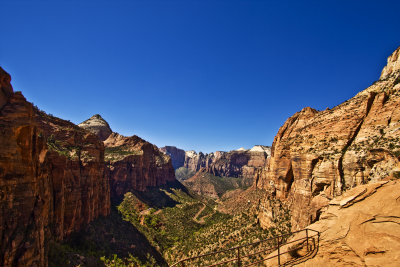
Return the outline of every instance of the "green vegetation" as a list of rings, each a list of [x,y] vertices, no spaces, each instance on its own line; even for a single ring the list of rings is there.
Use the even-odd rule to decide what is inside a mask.
[[[114,147],[106,147],[105,150],[105,160],[108,161],[117,161],[122,159],[126,157],[126,156],[135,155],[140,155],[144,152],[140,150],[138,150],[138,151],[130,149],[129,149],[125,146],[118,146]]]
[[[259,225],[257,221],[257,210],[254,208],[243,211],[236,214],[225,214],[216,210],[217,204],[215,201],[202,199],[191,196],[181,189],[173,189],[171,190],[165,190],[166,195],[178,203],[176,206],[153,209],[146,205],[138,209],[140,201],[138,197],[131,193],[126,194],[118,209],[124,219],[134,225],[164,257],[170,265],[182,259],[218,250],[230,248],[241,244],[245,244],[261,240],[272,237],[277,234],[289,232],[290,227],[288,211],[282,211],[276,220],[276,227],[264,231]],[[215,260],[221,260],[230,257],[229,253],[212,258]],[[248,252],[257,248],[251,247],[248,250],[244,249],[243,252]],[[207,264],[207,260],[200,264]]]
[[[123,259],[119,258],[117,254],[113,254],[112,257],[100,257],[101,261],[103,261],[105,266],[110,267],[122,267],[127,266],[138,267],[136,266],[145,267],[152,267],[157,265],[157,263],[154,259],[154,258],[149,255],[148,255],[146,260],[142,261],[136,257],[135,257],[130,254],[127,258]]]
[[[202,196],[209,197],[213,197],[210,195],[214,195],[214,197],[220,197],[228,191],[241,188],[241,189],[245,189],[249,186],[246,183],[245,179],[241,178],[229,177],[223,177],[215,176],[209,173],[204,172],[204,173],[197,173],[195,179],[188,180],[182,183],[193,191]]]
[[[175,170],[175,172],[176,179],[180,180],[178,181],[183,181],[188,179],[194,175],[195,173],[194,171],[190,170],[189,169],[184,167],[181,167]]]
[[[76,146],[72,146],[65,144],[61,141],[56,139],[52,133],[47,139],[47,145],[50,151],[54,151],[58,153],[58,154],[66,157],[70,159],[78,159],[81,155],[81,147]]]
[[[52,244],[49,254],[49,266],[166,266],[185,258],[234,247],[241,244],[246,244],[270,238],[277,234],[286,233],[290,226],[288,212],[277,212],[276,227],[265,230],[260,227],[257,221],[257,207],[259,194],[250,201],[246,198],[236,198],[236,192],[232,192],[231,197],[218,200],[218,202],[228,201],[235,211],[231,214],[220,213],[217,209],[220,204],[213,200],[189,194],[186,188],[179,184],[171,187],[153,188],[146,192],[128,192],[119,204],[114,203],[110,216],[97,219],[79,233],[74,234],[64,242]],[[188,266],[204,265],[213,261],[231,258],[230,252],[195,263],[188,264]],[[259,249],[264,243],[241,250],[244,254]],[[238,190],[238,192],[248,192],[252,197],[254,192]],[[220,178],[225,182],[230,178]],[[246,207],[241,210],[240,206]]]

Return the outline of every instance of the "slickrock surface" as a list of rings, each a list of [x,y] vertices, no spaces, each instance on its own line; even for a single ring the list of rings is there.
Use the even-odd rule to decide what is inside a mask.
[[[355,186],[371,182],[376,182],[389,175],[399,175],[400,137],[400,47],[388,58],[388,64],[382,72],[381,78],[368,88],[349,100],[334,108],[319,112],[311,108],[306,108],[290,117],[280,129],[274,140],[271,152],[271,157],[266,168],[256,174],[257,187],[265,189],[289,206],[291,211],[293,230],[301,229],[318,219],[321,210],[334,197]],[[261,224],[265,227],[270,227],[273,217],[273,210],[266,198],[260,206],[261,211],[259,215]]]
[[[96,136],[83,130],[71,123],[45,114],[34,108],[32,104],[26,101],[21,92],[11,93],[10,76],[0,69],[0,76],[2,96],[2,105],[0,109],[0,145],[0,237],[0,266],[47,266],[48,240],[61,240],[99,216],[110,214],[109,183],[104,170],[104,149],[103,145]]]
[[[113,132],[104,143],[106,148],[105,159],[108,165],[111,188],[113,197],[120,198],[127,192],[134,190],[141,191],[145,191],[147,187],[151,187],[163,185],[175,181],[175,176],[170,157],[161,152],[156,146],[136,136],[128,137],[123,136]]]
[[[167,146],[160,148],[160,151],[169,156],[170,156],[174,169],[177,169],[183,166],[184,166],[185,160],[185,151],[174,146]]]
[[[310,256],[298,261],[300,264],[295,266],[398,266],[400,259],[400,211],[399,207],[400,195],[400,183],[398,179],[395,181],[385,181],[359,186],[350,190],[341,196],[330,201],[329,205],[322,214],[319,221],[306,227],[321,232],[318,250]],[[292,237],[291,240],[295,240],[304,236],[303,232]],[[288,259],[287,253],[281,260],[285,263]],[[286,251],[284,246],[281,251]],[[274,266],[271,261],[269,266]]]
[[[112,131],[109,125],[99,114],[95,114],[90,118],[83,122],[78,125],[80,127],[90,131],[94,133],[99,137],[101,141],[105,140],[111,135]]]

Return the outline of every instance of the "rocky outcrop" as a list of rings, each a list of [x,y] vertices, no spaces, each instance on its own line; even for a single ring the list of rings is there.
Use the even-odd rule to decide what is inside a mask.
[[[181,149],[179,149],[174,146],[167,146],[160,148],[160,151],[169,156],[170,156],[174,170],[184,166],[185,160],[185,151]]]
[[[190,170],[194,171],[198,171],[201,169],[216,176],[225,177],[242,177],[248,179],[248,184],[251,184],[256,171],[265,166],[267,159],[270,154],[270,148],[266,146],[262,146],[258,145],[249,150],[241,149],[235,150],[228,152],[219,151],[208,154],[204,154],[201,152],[197,153],[194,151],[187,151],[186,153],[184,166]]]
[[[11,83],[11,76],[0,67],[0,109],[7,103],[9,99],[13,94],[13,89]]]
[[[100,139],[102,141],[104,141],[111,135],[112,131],[109,125],[99,114],[95,114],[90,118],[79,124],[78,126],[82,128],[92,132],[97,135]]]
[[[161,152],[156,146],[136,136],[128,137],[123,136],[113,132],[104,142],[105,148],[105,157],[109,173],[112,197],[119,199],[127,192],[134,190],[139,191],[144,191],[149,187],[161,186],[175,181],[175,176],[170,157]]]
[[[399,208],[400,190],[400,182],[396,181],[383,181],[355,187],[342,195],[332,200],[322,213],[318,222],[311,224],[307,228],[320,232],[319,244],[314,232],[309,231],[309,235],[315,237],[308,242],[317,246],[314,253],[303,258],[293,259],[294,253],[285,254],[281,255],[281,264],[291,261],[293,265],[300,266],[397,266],[400,255],[400,212]],[[289,241],[304,237],[304,231],[293,236]],[[293,243],[281,248],[281,253],[294,246]],[[273,262],[268,262],[269,266],[276,266],[276,257]]]
[[[387,60],[387,64],[382,71],[380,78],[380,80],[383,80],[390,77],[390,76],[394,75],[400,71],[400,49],[398,49],[394,51],[391,56],[389,56]]]
[[[83,130],[71,123],[48,115],[34,108],[32,104],[26,101],[21,93],[12,93],[9,75],[4,75],[2,69],[0,75],[3,106],[0,111],[0,127],[1,131],[0,140],[0,228],[0,266],[47,266],[47,255],[49,240],[61,240],[73,232],[78,230],[91,221],[100,216],[108,215],[110,210],[109,183],[104,170],[104,149],[103,145],[96,136]]]
[[[396,174],[400,169],[399,159],[400,151],[400,96],[399,55],[400,47],[388,58],[388,64],[383,70],[381,79],[349,100],[334,108],[319,112],[311,108],[306,108],[290,117],[279,130],[272,145],[271,157],[267,166],[256,174],[257,186],[270,192],[271,196],[276,197],[290,207],[292,219],[293,230],[300,229],[318,219],[321,209],[334,197],[340,195],[346,190],[361,184],[378,181],[389,175]],[[261,224],[265,227],[269,227],[273,220],[273,209],[265,198],[260,205],[261,211],[259,215]]]

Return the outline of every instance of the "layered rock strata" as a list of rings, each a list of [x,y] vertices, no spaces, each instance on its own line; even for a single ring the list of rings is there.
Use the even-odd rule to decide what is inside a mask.
[[[105,158],[109,173],[112,196],[117,198],[122,197],[125,193],[133,190],[140,191],[144,191],[149,187],[160,186],[175,181],[175,176],[170,157],[161,152],[156,146],[144,140],[137,136],[126,137],[116,133],[112,133],[104,142],[105,148]]]
[[[112,131],[108,123],[98,114],[96,114],[92,116],[92,117],[85,121],[79,124],[78,126],[92,132],[97,135],[100,139],[102,141],[106,140],[110,135],[111,135]]]
[[[264,167],[270,154],[270,148],[265,146],[256,146],[249,150],[241,149],[228,152],[219,151],[208,154],[204,154],[201,152],[197,153],[194,151],[187,151],[186,153],[184,167],[194,171],[198,171],[201,169],[216,176],[225,177],[242,177],[248,179],[250,185],[255,174],[260,168]]]
[[[1,93],[0,118],[0,127],[1,131],[0,140],[0,227],[0,266],[47,266],[47,255],[49,240],[61,240],[91,221],[100,216],[106,216],[110,213],[109,183],[104,171],[104,146],[95,135],[85,131],[71,123],[48,115],[34,108],[32,104],[26,101],[20,92],[13,93],[10,83],[11,77],[0,68]]]
[[[98,136],[103,141],[105,148],[105,159],[107,170],[107,175],[110,181],[111,195],[112,198],[118,200],[127,192],[134,191],[144,191],[149,187],[160,186],[175,181],[175,176],[170,157],[161,152],[156,146],[136,136],[127,137],[113,132],[108,124],[100,115],[96,114],[87,120],[78,125],[80,127],[90,131]]]
[[[257,187],[267,189],[271,196],[278,198],[288,205],[291,211],[293,231],[302,228],[318,219],[321,209],[334,197],[340,195],[346,190],[361,184],[378,181],[389,175],[397,175],[400,170],[399,158],[400,152],[400,79],[399,57],[400,47],[388,58],[388,63],[382,72],[380,79],[368,88],[349,100],[332,109],[328,109],[320,112],[311,108],[306,108],[290,117],[279,130],[272,145],[271,156],[268,165],[256,174]],[[274,216],[273,208],[265,198],[260,205],[261,211],[259,215],[261,225],[268,228],[271,224]]]

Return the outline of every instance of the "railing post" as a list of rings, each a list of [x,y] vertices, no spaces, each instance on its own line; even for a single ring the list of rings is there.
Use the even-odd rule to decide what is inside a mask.
[[[308,229],[306,229],[306,233],[307,247],[307,253],[309,250],[309,239],[308,241],[309,238],[308,233]]]
[[[280,241],[279,236],[277,237],[278,241],[278,266],[281,266],[280,261]]]
[[[240,267],[241,264],[240,259],[240,247],[238,247],[237,250],[237,257],[238,267]]]

